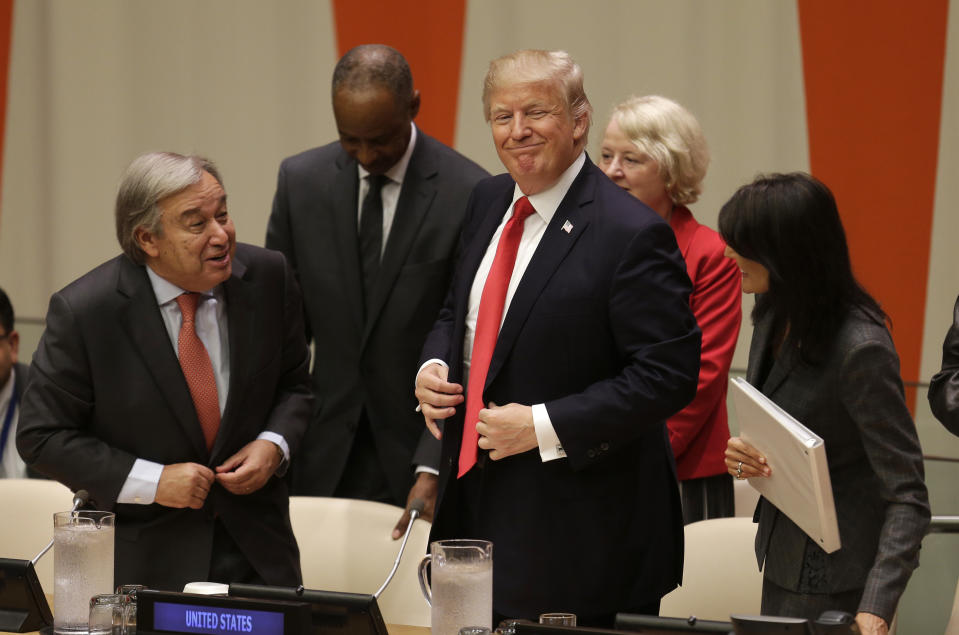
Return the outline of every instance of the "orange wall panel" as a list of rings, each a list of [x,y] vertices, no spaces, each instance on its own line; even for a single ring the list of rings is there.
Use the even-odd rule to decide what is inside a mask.
[[[338,52],[340,56],[356,45],[370,43],[387,44],[399,50],[409,62],[413,75],[415,87],[421,91],[422,104],[417,123],[424,131],[452,147],[454,140],[462,54],[465,11],[465,0],[370,0],[363,2],[352,0],[332,0]]]
[[[893,335],[901,359],[903,380],[918,382],[923,328],[940,125],[948,0],[929,0],[907,3],[891,0],[850,1],[798,0],[808,121],[811,171],[834,191],[846,230],[855,271],[862,284],[878,299],[893,321]],[[915,406],[915,390],[909,390],[909,404]]]

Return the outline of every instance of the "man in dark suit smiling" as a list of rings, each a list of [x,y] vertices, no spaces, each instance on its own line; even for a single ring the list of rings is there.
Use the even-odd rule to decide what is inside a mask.
[[[421,102],[406,61],[397,50],[381,45],[365,45],[352,49],[338,62],[332,77],[332,102],[340,141],[288,157],[281,165],[266,241],[268,247],[282,251],[293,265],[303,291],[308,328],[315,347],[313,387],[318,403],[304,442],[305,450],[292,465],[295,494],[360,498],[402,505],[419,497],[427,504],[423,517],[432,518],[440,444],[424,430],[409,388],[423,341],[440,307],[451,276],[454,254],[469,193],[487,172],[413,125]],[[394,531],[395,538],[407,523],[405,514]]]
[[[432,538],[485,538],[495,542],[494,615],[531,618],[544,611],[563,610],[577,613],[583,625],[611,625],[616,611],[657,613],[661,596],[675,587],[682,574],[682,520],[674,466],[664,420],[691,401],[698,377],[700,334],[688,305],[690,285],[673,233],[657,214],[610,182],[584,153],[591,115],[580,68],[563,52],[521,51],[492,62],[484,87],[484,106],[496,149],[508,173],[482,181],[473,192],[463,235],[459,264],[446,302],[424,348],[415,391],[428,427],[439,436],[438,420],[443,419],[439,502]]]
[[[200,580],[297,585],[301,580],[298,549],[290,526],[287,486],[281,477],[304,432],[312,403],[308,382],[309,352],[304,338],[299,290],[282,254],[237,242],[220,175],[209,160],[170,153],[151,153],[135,159],[122,178],[116,205],[116,230],[124,253],[104,263],[53,295],[23,400],[16,447],[30,466],[76,490],[88,489],[96,509],[116,511],[115,582],[179,591],[186,582]]]

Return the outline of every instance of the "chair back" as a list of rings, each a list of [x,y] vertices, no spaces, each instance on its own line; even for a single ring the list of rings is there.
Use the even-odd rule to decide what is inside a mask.
[[[326,497],[292,496],[290,500],[291,523],[299,546],[305,588],[311,589],[373,594],[381,585],[392,569],[401,541],[391,539],[391,532],[404,510],[400,507],[370,501]],[[418,563],[427,552],[430,526],[427,522],[416,520],[402,560],[395,576],[377,601],[386,623],[419,626],[430,626],[430,608],[421,594],[416,576]]]
[[[659,614],[664,616],[681,617],[695,616],[700,619],[728,621],[731,614],[760,615],[762,578],[755,559],[754,542],[757,527],[750,518],[735,517],[704,520],[686,525],[683,585],[663,597]]]
[[[945,635],[959,635],[959,580],[957,580],[957,584],[956,591],[952,608],[951,616],[946,626]]]
[[[39,479],[0,479],[0,507],[4,512],[4,520],[0,525],[0,557],[23,559],[33,559],[53,537],[53,513],[71,510],[73,494],[65,485],[53,480]],[[45,593],[52,594],[54,589],[53,555],[52,550],[36,563],[38,577]]]

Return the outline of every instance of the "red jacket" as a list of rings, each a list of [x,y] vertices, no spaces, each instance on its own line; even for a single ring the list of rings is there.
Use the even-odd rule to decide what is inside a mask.
[[[729,436],[726,406],[728,376],[741,322],[741,275],[734,261],[723,255],[725,245],[717,232],[697,222],[686,207],[675,207],[670,217],[670,224],[674,231],[693,286],[690,305],[702,333],[701,365],[696,396],[688,406],[668,420],[669,435],[676,461],[679,480],[685,480],[726,473],[724,454]]]

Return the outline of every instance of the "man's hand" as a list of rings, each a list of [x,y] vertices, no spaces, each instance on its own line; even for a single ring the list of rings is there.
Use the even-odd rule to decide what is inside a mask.
[[[440,439],[442,434],[436,423],[436,419],[444,419],[454,415],[456,406],[464,401],[463,388],[460,384],[447,383],[448,367],[435,363],[427,366],[418,373],[415,382],[415,395],[419,403],[427,427],[436,439]]]
[[[856,616],[856,622],[860,632],[864,635],[887,635],[888,631],[888,626],[884,619],[871,613],[863,612],[859,612]]]
[[[205,466],[194,463],[177,463],[163,466],[156,492],[155,502],[161,505],[174,508],[186,508],[201,509],[215,477],[213,471]]]
[[[396,540],[403,536],[410,521],[409,507],[413,500],[418,499],[423,500],[424,506],[419,518],[428,522],[432,522],[438,490],[438,476],[427,472],[421,472],[417,476],[408,496],[405,510],[392,532],[392,538]]]
[[[273,475],[280,463],[280,459],[276,443],[263,439],[258,439],[249,443],[220,465],[216,467],[216,480],[226,489],[233,494],[242,495],[251,493],[260,489]]]
[[[475,427],[479,435],[478,444],[479,448],[489,451],[489,459],[498,460],[512,455],[519,454],[538,447],[531,407],[514,403],[511,403],[501,407],[491,402],[488,408],[479,410],[479,421]]]

